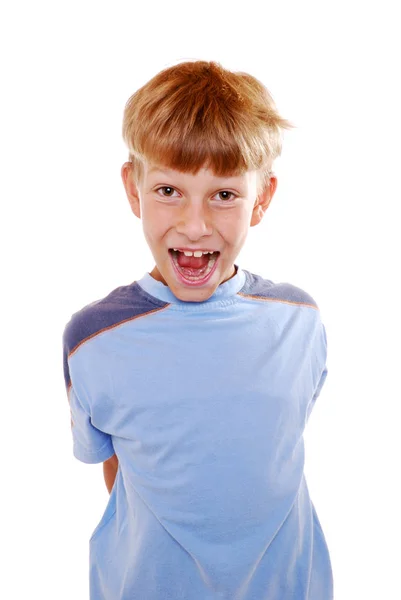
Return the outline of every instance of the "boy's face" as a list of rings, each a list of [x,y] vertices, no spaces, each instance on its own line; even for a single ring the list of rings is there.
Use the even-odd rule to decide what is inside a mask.
[[[210,298],[219,285],[235,275],[234,262],[244,244],[250,227],[260,223],[277,187],[277,177],[272,177],[268,186],[257,196],[258,173],[250,170],[242,176],[217,178],[211,171],[204,168],[194,175],[151,164],[144,164],[142,182],[135,184],[131,172],[131,163],[127,162],[122,166],[121,175],[132,210],[137,217],[141,218],[145,237],[156,263],[151,275],[157,280],[168,286],[179,300],[191,302],[201,302]],[[208,251],[218,253],[199,256],[184,256],[184,252]]]

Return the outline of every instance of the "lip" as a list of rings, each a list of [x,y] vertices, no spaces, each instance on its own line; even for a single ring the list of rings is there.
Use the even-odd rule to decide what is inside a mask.
[[[219,264],[220,252],[216,259],[212,269],[210,273],[206,277],[199,281],[191,281],[186,279],[182,275],[177,269],[172,256],[169,251],[169,255],[172,266],[177,278],[178,278],[179,282],[187,287],[201,287],[208,283],[216,271],[217,266],[218,262]]]

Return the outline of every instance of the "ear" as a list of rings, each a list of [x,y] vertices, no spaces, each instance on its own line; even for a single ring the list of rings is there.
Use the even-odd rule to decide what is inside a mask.
[[[121,171],[121,175],[125,190],[133,213],[139,218],[141,218],[140,207],[140,203],[139,192],[136,184],[132,175],[132,162],[127,162],[122,165]]]
[[[257,225],[262,219],[266,211],[269,206],[277,187],[277,178],[274,176],[272,176],[266,186],[256,199],[252,213],[250,225],[251,227]]]

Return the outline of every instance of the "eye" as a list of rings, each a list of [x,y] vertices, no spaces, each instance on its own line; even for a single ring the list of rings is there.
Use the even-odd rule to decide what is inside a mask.
[[[170,186],[163,186],[161,187],[156,189],[156,192],[158,192],[161,190],[168,190],[168,193],[166,194],[163,193],[162,196],[167,197],[172,197],[172,192],[176,190]]]
[[[222,191],[217,193],[217,195],[229,195],[229,197],[225,196],[226,197],[220,197],[223,201],[228,202],[234,200],[237,196],[232,192],[225,190]]]

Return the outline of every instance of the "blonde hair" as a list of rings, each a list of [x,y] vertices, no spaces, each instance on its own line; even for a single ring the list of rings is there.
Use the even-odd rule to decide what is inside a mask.
[[[282,130],[296,127],[280,116],[270,93],[260,81],[248,73],[228,71],[215,61],[188,61],[162,70],[131,96],[125,105],[122,133],[128,149],[134,179],[139,183],[143,172],[143,163],[152,163],[195,175],[203,166],[210,169],[219,177],[241,174],[249,170],[257,170],[261,174],[258,193],[271,178],[273,161],[282,153]]]

